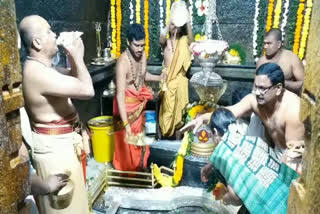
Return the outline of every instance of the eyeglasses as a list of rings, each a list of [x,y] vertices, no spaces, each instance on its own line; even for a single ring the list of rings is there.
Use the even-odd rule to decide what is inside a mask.
[[[277,85],[273,85],[271,86],[270,86],[266,88],[254,86],[253,91],[252,89],[252,93],[257,93],[258,92],[262,95],[264,95],[273,87]]]

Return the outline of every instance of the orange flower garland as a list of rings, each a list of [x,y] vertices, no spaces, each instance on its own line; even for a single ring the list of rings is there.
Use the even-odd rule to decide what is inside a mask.
[[[111,55],[114,59],[116,56],[117,43],[116,40],[117,42],[116,33],[116,17],[115,13],[116,15],[115,6],[115,0],[111,0],[111,9],[110,7],[111,13],[111,18],[110,22],[111,20],[112,36],[111,34],[112,38],[111,51]]]
[[[150,1],[146,0],[144,2],[144,20],[145,36],[145,51],[147,59],[148,59],[149,55],[149,28],[148,30],[149,24],[149,2]]]
[[[294,43],[293,48],[293,52],[297,54],[298,54],[299,50],[300,39],[301,35],[302,26],[303,18],[303,13],[305,5],[304,6],[305,0],[300,0],[299,9],[298,7],[297,15],[297,19],[295,31]]]
[[[171,4],[171,0],[166,0],[166,25],[170,24],[169,23],[170,15]]]
[[[277,2],[274,13],[274,19],[273,28],[279,28],[280,18],[281,13],[282,9],[282,0],[277,0]]]
[[[304,58],[305,51],[307,39],[309,31],[310,19],[312,8],[313,5],[312,0],[307,0],[307,9],[305,10],[304,21],[304,22],[302,30],[302,34],[299,51],[298,55],[301,60]]]
[[[266,32],[267,32],[271,29],[272,25],[273,7],[274,9],[274,0],[270,0],[269,3],[268,8],[267,21],[266,28]]]
[[[122,19],[121,4],[121,0],[117,0],[117,27],[116,25],[117,33],[117,44],[116,53],[116,57],[119,57],[121,54],[121,25]]]
[[[139,24],[141,23],[141,9],[140,0],[136,0],[136,23]]]

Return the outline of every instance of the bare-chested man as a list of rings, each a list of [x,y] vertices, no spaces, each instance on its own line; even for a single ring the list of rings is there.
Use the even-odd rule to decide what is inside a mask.
[[[256,65],[257,69],[263,64],[267,63],[267,62],[271,63],[275,63],[279,65],[284,73],[285,78],[285,82],[284,87],[289,90],[299,95],[301,93],[301,89],[303,84],[304,74],[304,68],[302,63],[298,56],[292,52],[283,48],[282,45],[282,35],[281,30],[277,29],[271,29],[265,36],[264,41],[264,45],[265,55],[260,58]]]
[[[227,107],[234,115],[237,118],[254,112],[262,121],[270,138],[267,143],[272,147],[273,147],[280,157],[283,151],[289,147],[290,148],[304,140],[304,131],[305,131],[303,123],[299,120],[300,102],[300,98],[292,92],[283,88],[284,82],[284,75],[280,67],[274,63],[267,63],[260,66],[257,70],[254,85],[253,93],[248,95],[235,105]],[[210,113],[207,113],[186,125],[183,129],[195,126],[194,131],[205,121],[210,120]]]
[[[162,96],[159,115],[159,123],[161,130],[162,136],[170,136],[174,135],[176,129],[181,127],[183,124],[182,118],[183,110],[189,102],[188,91],[188,81],[186,74],[191,64],[191,53],[189,49],[189,46],[193,40],[193,35],[190,23],[190,16],[188,10],[184,1],[179,0],[172,5],[169,23],[165,30],[160,34],[160,44],[163,49],[163,53],[164,57],[162,73],[165,75],[165,81],[162,88]],[[168,33],[169,37],[167,38]]]
[[[127,36],[128,47],[117,60],[116,69],[116,96],[114,99],[113,109],[115,129],[115,151],[113,160],[113,164],[116,169],[128,171],[137,171],[146,168],[147,161],[149,156],[149,146],[144,147],[133,145],[132,144],[136,144],[138,140],[143,140],[144,123],[145,119],[144,115],[144,111],[147,101],[153,98],[152,91],[145,86],[145,81],[159,81],[162,77],[157,75],[153,75],[147,72],[147,62],[144,50],[145,44],[145,31],[141,24],[132,24],[129,28]],[[130,140],[130,145],[127,141]]]
[[[56,68],[52,66],[52,59],[56,54],[58,50],[56,42],[56,34],[52,32],[51,28],[47,21],[40,16],[34,15],[23,18],[19,27],[20,34],[28,55],[24,65],[23,76],[23,87],[25,102],[25,106],[30,118],[33,131],[32,135],[33,141],[33,157],[34,165],[38,174],[44,179],[53,174],[64,173],[71,173],[70,178],[74,185],[73,197],[71,203],[66,208],[57,210],[51,207],[47,196],[39,196],[39,203],[40,213],[89,213],[87,196],[84,183],[82,167],[79,158],[81,152],[82,142],[82,138],[79,134],[78,119],[77,113],[71,99],[88,99],[94,96],[94,91],[91,78],[83,60],[84,52],[84,46],[81,38],[73,38],[72,43],[64,47],[72,66],[70,71],[60,68]]]

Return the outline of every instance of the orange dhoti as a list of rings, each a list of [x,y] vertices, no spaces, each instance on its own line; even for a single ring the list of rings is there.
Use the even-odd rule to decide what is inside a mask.
[[[124,127],[121,127],[119,131],[115,131],[115,149],[113,161],[113,164],[116,169],[126,171],[138,171],[142,168],[146,168],[148,158],[150,153],[149,146],[137,146],[129,144],[125,140],[125,135],[126,135]],[[131,132],[136,135],[141,134],[144,130],[145,119],[144,110],[146,106],[147,101],[153,98],[151,91],[144,86],[139,91],[128,89],[125,92],[126,101],[125,102],[128,121],[131,127]],[[115,96],[113,104],[113,111],[115,127],[115,130],[117,130],[117,124],[122,124],[122,121],[120,120],[119,111],[117,101]]]

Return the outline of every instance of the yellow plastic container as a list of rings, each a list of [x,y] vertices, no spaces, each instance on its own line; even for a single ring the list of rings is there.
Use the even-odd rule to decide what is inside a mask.
[[[113,127],[112,116],[102,116],[94,118],[93,118],[88,121],[88,125],[90,129],[92,136],[92,140],[93,154],[96,161],[101,163],[110,162],[113,160],[114,148],[114,138]]]

